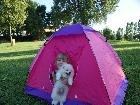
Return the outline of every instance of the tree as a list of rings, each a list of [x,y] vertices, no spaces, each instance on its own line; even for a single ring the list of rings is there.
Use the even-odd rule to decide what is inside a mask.
[[[136,21],[134,24],[134,35],[135,37],[138,33],[138,23]]]
[[[138,22],[138,33],[140,36],[140,19]]]
[[[32,33],[32,32],[34,28],[33,28],[36,22],[36,17],[35,12],[38,5],[36,2],[30,1],[28,3],[29,6],[26,8],[26,12],[28,16],[27,17],[25,21],[24,20],[25,28],[25,29],[27,33],[27,35],[31,33]]]
[[[134,37],[136,40],[136,37],[139,41],[140,39],[140,19],[137,24],[137,29],[136,33]],[[135,27],[136,27],[136,26],[135,25]]]
[[[111,29],[107,28],[103,29],[103,34],[106,38],[107,40],[111,39],[109,40],[114,39],[115,39],[115,38]]]
[[[132,21],[131,23],[127,23],[126,30],[126,32],[124,36],[126,40],[133,40],[134,34],[134,23]]]
[[[46,6],[44,5],[39,5],[35,3],[37,2],[30,2],[28,9],[27,7],[27,12],[28,16],[26,20],[25,21],[25,29],[27,32],[29,34],[33,36],[33,38],[38,40],[42,38],[40,37],[43,37],[45,33],[44,34],[44,29],[46,26]]]
[[[123,28],[118,28],[117,32],[116,33],[116,39],[119,40],[123,40],[124,39]]]
[[[1,22],[0,26],[4,32],[8,33],[10,36],[11,41],[12,39],[11,32],[14,31],[15,31],[17,25],[21,26],[22,24],[23,26],[24,20],[25,20],[27,15],[26,16],[26,11],[25,11],[28,5],[26,2],[28,1],[26,0],[1,0],[2,10],[0,12],[0,24]],[[9,30],[9,34],[8,32]]]
[[[114,31],[112,31],[112,34],[114,38],[112,38],[116,40],[116,32]]]
[[[76,23],[80,23],[84,25],[91,24],[91,22],[99,22],[106,21],[107,17],[107,15],[115,11],[116,7],[120,0],[53,0],[54,2],[54,4],[51,11],[53,24],[57,26],[55,27],[60,27],[67,24]]]

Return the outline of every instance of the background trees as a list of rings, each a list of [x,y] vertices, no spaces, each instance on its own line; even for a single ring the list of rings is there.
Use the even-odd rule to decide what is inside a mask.
[[[38,40],[39,40],[46,35],[45,34],[44,30],[49,23],[48,20],[47,16],[48,16],[46,12],[46,6],[44,5],[40,5],[35,2],[34,2],[31,0],[1,0],[0,3],[0,37],[2,34],[4,38],[9,39],[11,38],[12,40],[12,36],[17,39],[19,40],[21,39],[22,41],[22,34],[24,31],[26,35],[30,35],[30,36],[26,38],[31,38],[31,40],[37,39]],[[27,39],[25,38],[24,38],[25,40]]]
[[[0,13],[0,30],[2,34],[7,36],[11,36],[11,40],[12,39],[11,32],[15,32],[16,30],[17,25],[19,27],[23,26],[24,20],[25,20],[27,16],[26,11],[25,11],[28,5],[27,2],[27,0],[11,0],[13,1],[9,0],[1,0],[1,8],[2,6]]]
[[[135,38],[138,38],[140,41],[140,20],[139,18],[137,30],[137,34],[136,34]]]
[[[31,40],[39,40],[44,39],[46,38],[46,34],[44,30],[45,29],[56,29],[54,30],[61,28],[62,26],[71,24],[78,23],[85,25],[90,25],[94,23],[99,23],[103,21],[106,21],[107,17],[107,15],[115,11],[116,8],[119,1],[120,0],[52,0],[54,1],[54,5],[52,6],[51,11],[47,13],[46,10],[46,6],[44,5],[40,5],[35,2],[31,0],[1,0],[0,3],[0,38],[2,35],[10,40],[10,35],[12,40],[12,36],[14,36],[14,38],[18,36],[22,36],[23,31],[25,32],[27,36],[31,37]],[[102,30],[100,30],[104,36],[108,39],[114,39],[121,40],[123,39],[128,40],[132,40],[139,39],[140,41],[140,19],[137,23],[129,22],[127,23],[126,28],[120,28],[115,32],[108,28],[106,28]],[[28,41],[28,37],[24,39]]]
[[[140,19],[139,21],[134,23],[135,22],[128,22],[125,28],[120,28],[120,26],[116,32],[115,32],[108,28],[104,28],[103,30],[100,30],[101,34],[102,34],[108,39],[113,40],[111,39],[122,40],[129,40],[130,41],[135,40],[140,41]],[[110,34],[111,33],[113,34]]]
[[[134,32],[134,23],[132,21],[131,23],[127,23],[126,29],[125,38],[127,40],[133,40]]]
[[[25,23],[25,29],[28,35],[30,35],[34,37],[32,38],[37,40],[41,39],[42,35],[43,37],[45,33],[44,34],[44,30],[46,26],[46,6],[42,5],[38,5],[34,2],[29,2],[29,6],[26,10],[28,15],[24,23]]]
[[[123,40],[124,39],[123,28],[118,28],[117,32],[116,33],[116,39],[119,40]]]
[[[52,15],[52,24],[57,27],[60,27],[67,24],[74,23],[80,23],[84,25],[92,24],[90,23],[93,22],[99,22],[106,21],[107,17],[107,15],[115,11],[116,8],[119,1],[120,0],[52,0],[54,1],[54,5],[53,5],[51,13]]]
[[[115,35],[114,37],[113,32],[111,29],[107,28],[105,28],[104,30],[103,28],[103,33],[102,33],[107,39],[108,41],[110,39],[111,40],[115,39]]]

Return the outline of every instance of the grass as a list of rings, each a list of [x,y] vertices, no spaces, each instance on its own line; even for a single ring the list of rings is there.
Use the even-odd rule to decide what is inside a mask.
[[[43,42],[20,42],[15,45],[16,46],[11,47],[9,43],[6,43],[0,44],[0,105],[44,105],[48,104],[46,102],[30,96],[24,93],[23,89],[28,75],[28,70],[31,63],[36,54],[41,46],[42,46]],[[140,78],[140,42],[120,41],[110,41],[110,42],[119,55],[123,63],[123,68],[126,75],[129,81],[128,91],[127,91],[124,102],[124,105],[140,105],[140,82],[139,84]]]
[[[36,98],[26,95],[23,90],[28,74],[28,70],[31,63],[33,59],[38,51],[38,49],[42,46],[43,42],[22,42],[20,43],[16,43],[16,45],[12,47],[11,48],[10,43],[6,43],[0,44],[0,105],[46,105],[46,102],[45,102],[41,100],[37,100]]]
[[[126,75],[129,81],[128,91],[127,91],[124,103],[124,105],[140,105],[140,42],[136,42],[124,41],[115,42],[111,41],[112,45],[115,49],[119,55],[119,56],[121,59],[123,64],[123,68]]]

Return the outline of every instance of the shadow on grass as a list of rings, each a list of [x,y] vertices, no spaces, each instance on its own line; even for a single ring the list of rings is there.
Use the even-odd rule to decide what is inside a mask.
[[[30,50],[26,51],[12,52],[4,53],[0,53],[1,58],[2,57],[6,57],[17,56],[30,55],[36,54],[39,50],[40,49],[35,49],[37,50]]]
[[[112,44],[113,48],[124,48],[128,47],[126,48],[130,47],[128,48],[133,47],[140,47],[140,44],[136,43],[138,44],[119,44],[121,45],[115,44],[117,45],[113,44],[113,46]]]
[[[33,59],[35,59],[32,57],[27,57],[29,58],[24,58],[16,60],[7,60],[0,62],[0,98],[1,102],[0,105],[47,105],[47,103],[43,101],[39,100],[36,99],[24,93],[24,87],[26,83],[27,77],[28,79],[28,74],[29,68],[31,64]],[[2,103],[4,104],[1,104]]]

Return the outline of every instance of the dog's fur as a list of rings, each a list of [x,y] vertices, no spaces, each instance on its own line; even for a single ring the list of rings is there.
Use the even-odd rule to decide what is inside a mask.
[[[62,104],[66,101],[67,93],[68,95],[69,85],[72,85],[73,83],[74,70],[72,65],[70,64],[64,63],[59,69],[56,74],[56,81],[53,88],[51,96],[53,100],[52,101],[52,105],[58,105],[56,104],[60,103],[60,105],[64,105]],[[65,82],[61,79],[63,78],[67,80],[67,83],[63,83]]]

